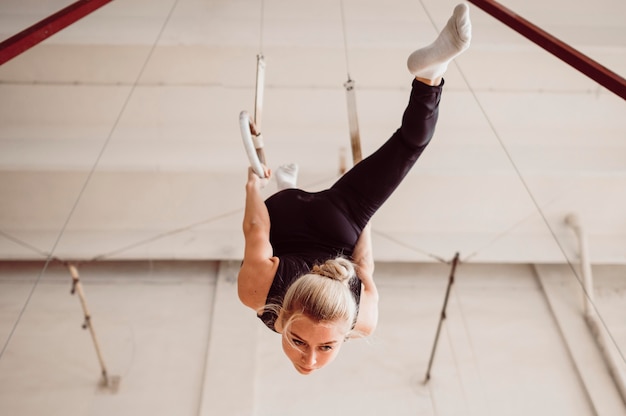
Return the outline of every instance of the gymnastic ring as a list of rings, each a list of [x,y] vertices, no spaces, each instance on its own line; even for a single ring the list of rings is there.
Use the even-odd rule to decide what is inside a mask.
[[[261,178],[265,178],[265,172],[258,156],[252,137],[250,129],[250,119],[248,113],[245,111],[241,111],[239,118],[240,128],[244,146],[250,165],[255,173]]]

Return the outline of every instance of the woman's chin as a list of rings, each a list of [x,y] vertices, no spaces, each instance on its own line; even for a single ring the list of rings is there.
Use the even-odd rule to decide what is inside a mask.
[[[303,375],[308,375],[315,371],[317,369],[310,369],[303,367],[300,366],[296,364],[294,364],[294,366],[299,373]]]

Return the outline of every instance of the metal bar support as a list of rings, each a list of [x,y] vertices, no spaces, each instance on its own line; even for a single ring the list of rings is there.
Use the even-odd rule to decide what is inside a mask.
[[[456,268],[459,261],[459,253],[457,252],[452,262],[452,266],[447,287],[443,305],[440,318],[438,325],[434,342],[430,358],[426,375],[425,382],[429,382],[430,378],[431,369],[433,364],[436,350],[443,322],[446,318],[446,311],[450,293],[452,285],[454,282],[454,277]]]
[[[624,78],[583,54],[502,5],[492,0],[468,0],[490,15],[552,54],[600,84],[617,95],[626,100],[626,81]]]
[[[355,83],[350,77],[344,85],[346,89],[349,125],[350,137],[353,160],[354,165],[362,160],[362,156],[360,136],[356,105],[356,98]]]
[[[77,267],[73,264],[68,264],[67,266],[72,278],[72,285],[71,294],[78,294],[84,314],[84,321],[83,328],[89,330],[94,344],[98,360],[101,368],[102,380],[102,386],[109,386],[109,378],[98,340],[92,322],[90,313],[88,309],[86,299],[82,287]]]
[[[263,55],[257,54],[257,61],[256,83],[255,96],[254,121],[254,127],[256,135],[253,138],[258,156],[261,163],[266,164],[265,152],[263,148],[264,146],[261,135],[264,91],[265,67],[265,61]]]
[[[608,370],[618,390],[625,405],[626,405],[626,366],[617,349],[617,346],[608,332],[606,326],[599,316],[598,312],[594,305],[594,282],[593,278],[586,233],[581,221],[577,214],[572,213],[567,215],[566,222],[573,229],[577,236],[579,245],[580,265],[582,273],[584,318],[590,331],[594,337],[597,345],[603,357]]]
[[[0,43],[0,65],[10,60],[51,36],[96,10],[113,0],[79,0],[13,36]]]

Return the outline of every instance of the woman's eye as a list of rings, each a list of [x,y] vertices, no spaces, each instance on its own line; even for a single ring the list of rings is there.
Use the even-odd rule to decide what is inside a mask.
[[[296,339],[293,339],[292,341],[296,346],[300,346],[304,345],[304,342],[300,340]]]
[[[325,352],[331,351],[332,350],[332,346],[321,346],[320,349]]]

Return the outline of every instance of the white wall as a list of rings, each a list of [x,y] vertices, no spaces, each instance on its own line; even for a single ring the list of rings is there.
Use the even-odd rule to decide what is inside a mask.
[[[61,264],[51,264],[37,283],[42,263],[0,263],[0,337],[6,348],[0,359],[0,414],[27,416],[34,415],[273,415],[313,414],[408,415],[622,415],[625,409],[598,355],[587,355],[582,372],[596,374],[596,388],[603,390],[603,404],[595,403],[579,367],[572,345],[594,351],[593,341],[586,334],[564,331],[562,321],[579,322],[581,303],[575,279],[565,266],[500,265],[459,264],[429,383],[424,380],[450,270],[447,264],[378,263],[376,277],[381,293],[381,318],[378,330],[369,340],[349,341],[333,365],[306,378],[297,374],[280,350],[280,337],[266,329],[236,298],[236,262],[93,262],[78,267],[109,373],[121,378],[116,392],[98,387],[99,368],[89,333],[80,328],[83,318],[78,298],[70,296],[70,275]],[[594,268],[599,287],[596,301],[622,351],[626,343],[626,324],[621,313],[625,297],[624,268]],[[554,313],[556,301],[568,306]],[[550,284],[549,297],[543,288]]]

